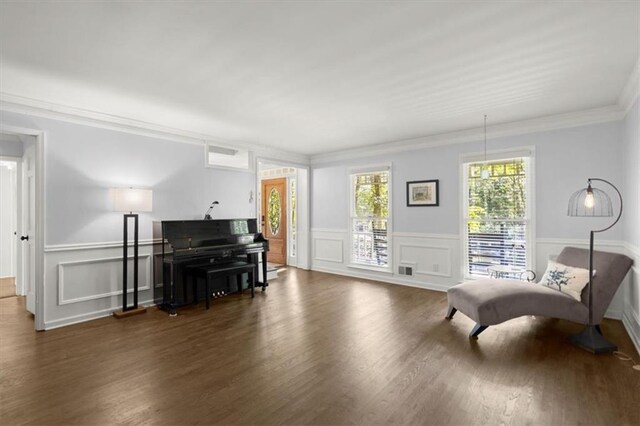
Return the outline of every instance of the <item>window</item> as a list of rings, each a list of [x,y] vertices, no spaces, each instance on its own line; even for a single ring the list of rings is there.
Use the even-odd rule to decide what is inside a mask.
[[[494,265],[503,265],[523,269],[531,269],[531,256],[532,240],[530,207],[530,166],[531,162],[529,157],[517,157],[483,162],[471,162],[463,164],[464,188],[464,208],[463,225],[465,229],[465,276],[488,276],[487,268]]]
[[[369,172],[355,173],[351,175],[351,216],[350,220],[351,250],[351,264],[369,267],[389,268],[390,255],[389,254],[390,248],[388,239],[390,204],[389,170],[378,170]]]
[[[297,178],[293,177],[289,179],[289,183],[290,199],[289,204],[290,208],[289,241],[289,257],[296,257],[297,228],[297,198],[296,179]]]
[[[218,167],[242,170],[251,170],[252,168],[251,162],[252,158],[251,152],[246,150],[226,148],[213,145],[206,145],[206,166],[211,167]]]

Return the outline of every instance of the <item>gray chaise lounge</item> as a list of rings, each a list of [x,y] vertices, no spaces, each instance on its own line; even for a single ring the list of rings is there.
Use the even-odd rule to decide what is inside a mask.
[[[475,338],[489,326],[498,324],[511,319],[526,315],[536,315],[563,319],[583,324],[588,324],[588,285],[582,290],[580,302],[566,294],[536,283],[499,279],[482,279],[463,283],[450,288],[447,292],[449,305],[446,318],[451,320],[456,311],[460,311],[477,323],[470,333],[470,338]],[[633,261],[625,255],[613,253],[594,251],[594,268],[596,275],[593,280],[594,286],[593,321],[599,325],[615,293],[631,267]],[[588,269],[589,250],[567,247],[560,254],[556,261],[565,265]]]

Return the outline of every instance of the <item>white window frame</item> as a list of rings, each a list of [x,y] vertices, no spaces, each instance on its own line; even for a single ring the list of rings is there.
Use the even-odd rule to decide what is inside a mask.
[[[536,227],[535,214],[535,147],[529,146],[516,148],[486,151],[486,163],[514,158],[525,158],[527,171],[525,188],[527,192],[526,212],[525,219],[527,223],[526,232],[527,243],[526,248],[526,254],[527,260],[526,269],[535,271],[536,259],[536,238],[535,231]],[[468,239],[467,232],[468,210],[468,189],[467,185],[468,173],[467,163],[485,163],[485,153],[469,153],[460,155],[460,235],[461,245],[460,249],[461,257],[460,265],[461,269],[461,276],[465,280],[470,280],[487,277],[484,276],[472,275],[468,273]]]
[[[393,233],[392,229],[393,205],[393,180],[392,167],[389,163],[350,169],[348,174],[349,196],[348,236],[348,245],[349,260],[348,267],[351,268],[379,272],[389,274],[393,274]],[[353,261],[353,251],[352,249],[354,240],[353,231],[353,219],[355,219],[355,196],[353,180],[354,176],[362,174],[366,174],[374,172],[388,172],[388,204],[387,231],[387,267],[360,264]]]

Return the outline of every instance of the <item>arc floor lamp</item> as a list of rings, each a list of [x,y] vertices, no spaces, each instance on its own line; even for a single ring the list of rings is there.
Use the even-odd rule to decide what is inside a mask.
[[[128,188],[113,188],[114,204],[114,211],[125,212],[123,216],[123,286],[122,295],[123,307],[121,311],[114,312],[114,317],[121,318],[143,313],[146,312],[146,308],[138,306],[138,255],[139,217],[138,212],[150,212],[152,209],[152,190]],[[134,251],[133,266],[133,304],[128,306],[127,299],[128,291],[127,287],[128,275],[128,231],[130,219],[133,219],[134,230],[133,247]]]
[[[617,347],[605,339],[601,333],[598,324],[594,324],[593,317],[593,258],[595,233],[607,231],[617,224],[623,213],[623,200],[619,190],[609,181],[598,178],[588,178],[588,187],[575,192],[570,198],[568,208],[568,215],[576,217],[613,217],[613,209],[611,200],[607,193],[599,189],[592,187],[592,182],[596,181],[606,183],[614,189],[619,198],[619,211],[615,220],[612,224],[602,229],[590,230],[589,263],[589,281],[588,285],[589,297],[589,323],[581,332],[569,338],[570,342],[576,345],[594,353],[604,353],[616,351]]]

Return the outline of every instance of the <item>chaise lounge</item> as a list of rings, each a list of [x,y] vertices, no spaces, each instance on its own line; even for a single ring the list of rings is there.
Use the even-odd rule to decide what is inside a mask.
[[[589,293],[587,285],[581,292],[580,302],[567,294],[540,284],[507,279],[481,279],[463,283],[450,288],[447,292],[449,307],[445,318],[452,319],[456,311],[460,311],[476,322],[470,334],[470,338],[475,338],[488,327],[525,315],[536,315],[563,319],[583,324],[589,324]],[[632,259],[622,254],[595,251],[593,263],[596,274],[593,280],[593,323],[600,332],[599,325],[612,299],[633,263]],[[578,268],[588,268],[589,256],[588,250],[571,247],[565,247],[557,258],[557,263]]]

